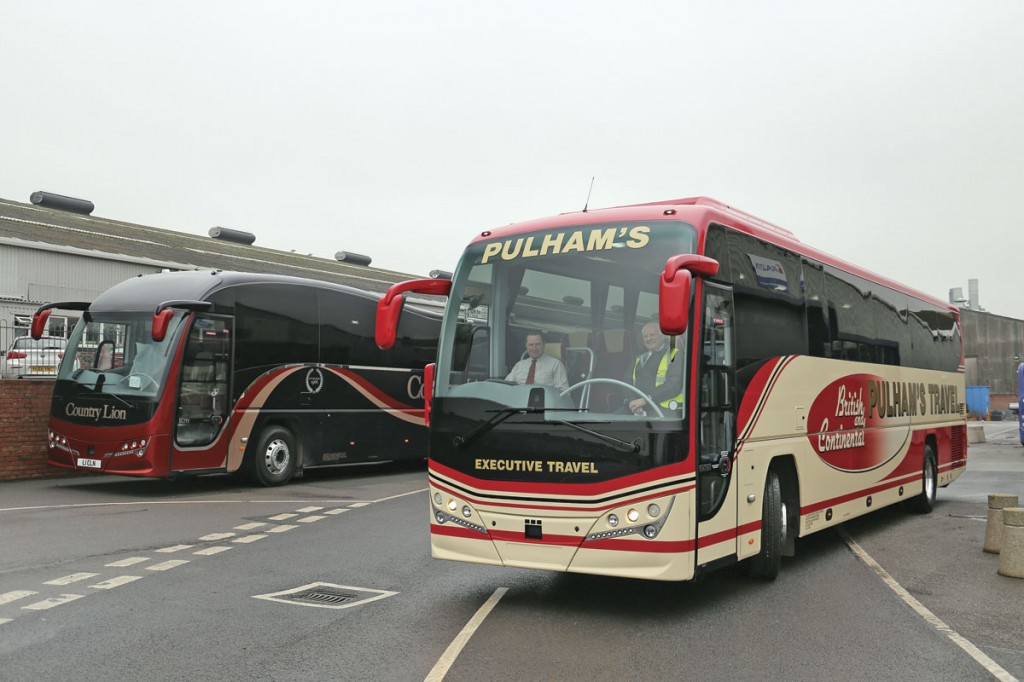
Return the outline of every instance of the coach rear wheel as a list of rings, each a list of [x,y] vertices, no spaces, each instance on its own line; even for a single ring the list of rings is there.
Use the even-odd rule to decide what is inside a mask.
[[[256,482],[265,486],[277,486],[288,482],[293,475],[296,467],[297,453],[294,437],[288,429],[280,426],[274,426],[266,428],[261,435],[256,449],[252,452],[253,458],[251,464],[253,476]]]
[[[922,493],[908,501],[908,507],[913,511],[919,513],[928,513],[932,511],[936,500],[937,490],[937,467],[935,454],[931,445],[925,446],[922,474],[923,486]]]
[[[752,577],[767,580],[774,580],[778,575],[781,565],[782,552],[787,532],[787,510],[783,500],[779,477],[775,471],[769,471],[762,501],[761,549],[759,553],[749,560],[749,572]]]

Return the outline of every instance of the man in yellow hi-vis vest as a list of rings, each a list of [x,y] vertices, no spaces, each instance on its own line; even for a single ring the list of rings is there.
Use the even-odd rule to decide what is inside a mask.
[[[649,397],[664,410],[680,411],[683,406],[683,356],[677,357],[677,349],[669,347],[668,338],[662,334],[658,322],[648,322],[642,329],[643,344],[647,350],[639,356],[634,365],[632,378],[633,385]],[[629,409],[636,415],[645,414],[646,401],[642,397],[629,400]]]

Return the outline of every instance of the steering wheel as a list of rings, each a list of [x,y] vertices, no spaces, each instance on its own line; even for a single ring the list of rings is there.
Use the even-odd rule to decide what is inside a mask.
[[[140,385],[136,390],[141,390],[149,384],[147,383],[152,383],[154,387],[158,387],[159,383],[155,379],[148,375],[140,372],[133,372],[125,377],[125,382],[130,382],[131,377],[138,377],[147,380],[147,382]]]
[[[664,414],[661,410],[659,405],[654,402],[644,393],[632,385],[622,381],[608,378],[595,378],[580,382],[570,387],[561,393],[559,397],[563,397],[581,387],[598,383],[607,383],[618,387],[625,388],[640,397],[643,398],[646,404],[651,406],[652,410],[658,418],[664,418]]]

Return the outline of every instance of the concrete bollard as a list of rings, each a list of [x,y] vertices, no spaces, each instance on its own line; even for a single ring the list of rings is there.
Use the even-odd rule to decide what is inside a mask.
[[[1018,495],[1002,494],[997,494],[988,495],[988,515],[983,546],[984,551],[990,553],[1000,553],[1001,548],[1004,522],[1003,515],[1005,509],[1011,507],[1017,507],[1019,503]]]
[[[986,439],[983,426],[979,424],[969,424],[967,428],[968,442],[970,444],[982,443],[986,442]]]
[[[1024,507],[1009,507],[1002,510],[1004,523],[1002,542],[1003,542],[999,560],[998,573],[1005,576],[1019,578],[1024,578]]]

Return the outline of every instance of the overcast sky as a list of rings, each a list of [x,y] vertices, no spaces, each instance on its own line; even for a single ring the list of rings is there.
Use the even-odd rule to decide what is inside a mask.
[[[592,208],[700,195],[713,197],[792,230],[802,241],[946,300],[949,289],[979,279],[981,306],[993,313],[1024,319],[1024,4],[1021,0],[790,2],[608,2],[288,1],[5,1],[0,8],[0,197],[25,202],[36,189],[91,199],[99,216],[200,234],[217,225],[254,232],[259,245],[330,257],[339,249],[371,255],[374,267],[424,275],[433,268],[452,269],[467,241],[483,229],[582,208],[593,176]]]

